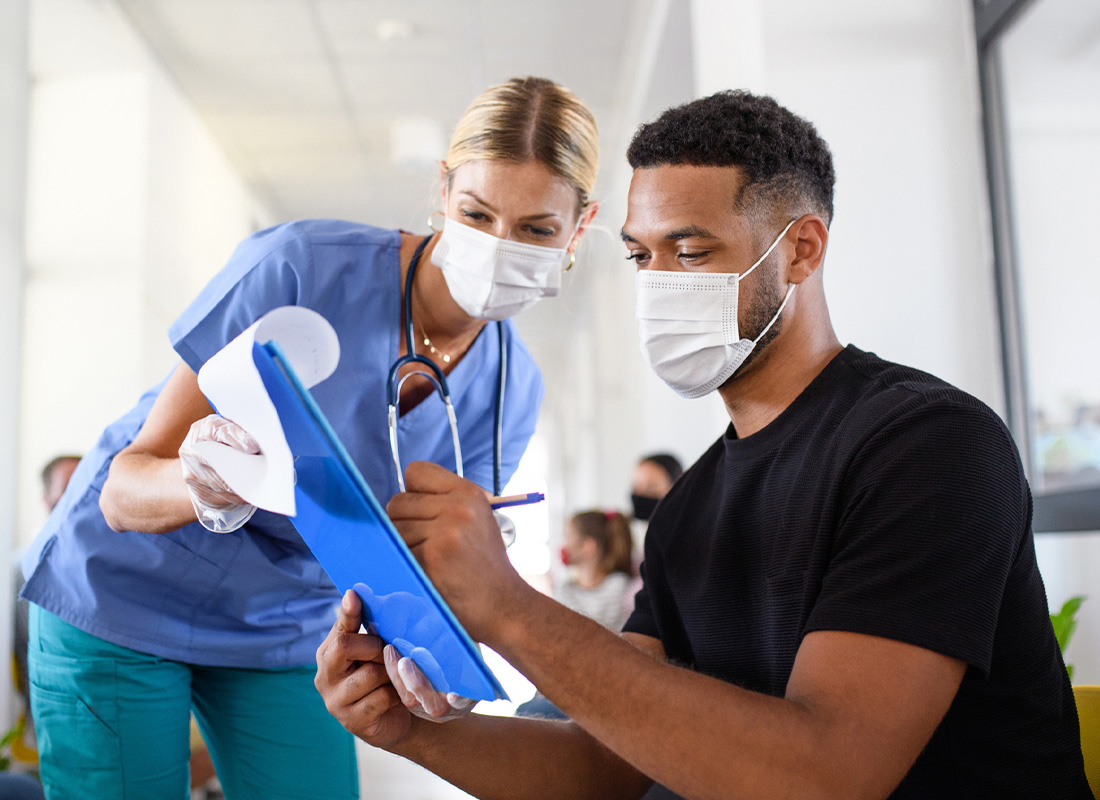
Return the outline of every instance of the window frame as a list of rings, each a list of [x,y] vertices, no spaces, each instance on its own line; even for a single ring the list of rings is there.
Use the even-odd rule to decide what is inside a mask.
[[[995,285],[1000,327],[1001,354],[1008,426],[1016,440],[1027,474],[1031,477],[1033,464],[1029,419],[1031,404],[1028,388],[1028,369],[1025,346],[1026,332],[1020,294],[1020,278],[1013,209],[1007,124],[1004,105],[1003,71],[999,46],[1004,36],[1027,10],[1041,0],[972,0],[973,6],[982,112],[982,122],[992,226]],[[1100,531],[1100,487],[1033,494],[1033,529],[1035,533]]]

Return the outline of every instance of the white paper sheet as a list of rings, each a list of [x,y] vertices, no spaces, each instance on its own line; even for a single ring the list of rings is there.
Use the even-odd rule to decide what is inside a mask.
[[[339,360],[339,343],[334,329],[319,313],[303,307],[286,306],[271,310],[207,361],[198,373],[198,386],[220,415],[238,424],[254,437],[261,449],[260,455],[247,454],[217,442],[199,442],[194,450],[213,467],[235,493],[248,502],[262,509],[291,516],[295,514],[293,459],[278,417],[253,360],[253,345],[276,341],[304,385],[309,388],[331,375]]]

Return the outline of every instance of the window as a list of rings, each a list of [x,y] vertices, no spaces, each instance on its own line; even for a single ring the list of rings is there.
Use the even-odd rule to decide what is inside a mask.
[[[974,0],[981,77],[1009,423],[1020,447],[1035,497],[1035,531],[1100,530],[1100,368],[1097,314],[1100,309],[1100,273],[1092,244],[1100,215],[1100,52],[1100,5],[1093,0]]]

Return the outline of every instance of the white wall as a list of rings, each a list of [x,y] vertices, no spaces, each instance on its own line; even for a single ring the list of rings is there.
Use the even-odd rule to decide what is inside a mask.
[[[37,470],[58,452],[86,452],[106,423],[127,410],[145,388],[165,375],[177,361],[166,337],[167,326],[227,258],[235,244],[263,222],[266,215],[246,190],[195,113],[111,5],[82,0],[33,0],[32,59],[35,81],[31,99],[26,284],[19,479],[19,533],[24,544],[43,520]]]
[[[27,66],[28,50],[27,38],[28,10],[25,0],[13,0],[4,6],[4,21],[0,26],[0,552],[9,552],[17,538],[16,491],[18,469],[18,424],[19,402],[18,379],[21,351],[22,291],[25,271],[24,260],[26,126],[29,83]],[[7,563],[0,562],[0,643],[11,641],[11,618],[10,607],[12,572]],[[13,715],[10,692],[0,692],[0,730],[6,731]],[[10,687],[10,658],[1,658],[0,663],[0,686]]]
[[[980,108],[970,3],[959,0],[928,0],[886,4],[865,0],[813,5],[800,0],[780,0],[765,5],[767,90],[785,105],[812,121],[832,148],[837,176],[834,221],[824,275],[831,312],[839,337],[886,358],[930,371],[979,397],[1003,415],[1004,407],[980,119]]]

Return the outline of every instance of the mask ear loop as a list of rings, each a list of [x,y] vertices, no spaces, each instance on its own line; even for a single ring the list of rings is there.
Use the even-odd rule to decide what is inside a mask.
[[[795,288],[795,284],[790,284],[787,292],[779,308],[776,313],[768,324],[753,342],[754,347],[763,337],[779,318],[788,300]]]
[[[754,264],[737,278],[738,282],[748,276],[755,268],[761,264],[774,249],[784,237],[789,230],[798,219],[792,219],[766,250]]]

